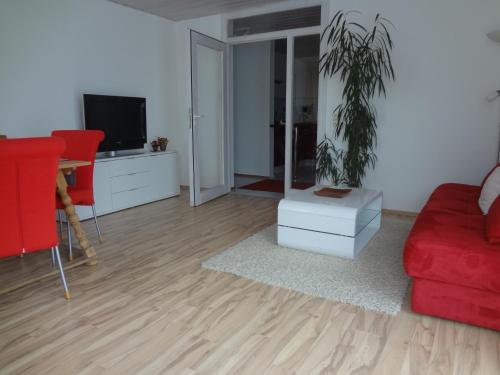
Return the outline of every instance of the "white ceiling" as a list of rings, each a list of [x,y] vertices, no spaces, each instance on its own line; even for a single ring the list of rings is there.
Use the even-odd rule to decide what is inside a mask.
[[[110,1],[153,14],[175,21],[177,21],[225,13],[249,8],[267,4],[281,2],[286,0],[110,0]]]

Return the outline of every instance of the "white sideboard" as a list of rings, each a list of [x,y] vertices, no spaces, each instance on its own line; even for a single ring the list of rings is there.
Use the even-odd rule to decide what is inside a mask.
[[[97,215],[101,215],[175,196],[180,195],[180,187],[177,162],[177,152],[173,151],[153,152],[108,158],[96,159],[94,169],[94,196]],[[77,212],[81,220],[93,217],[91,207],[77,206]]]

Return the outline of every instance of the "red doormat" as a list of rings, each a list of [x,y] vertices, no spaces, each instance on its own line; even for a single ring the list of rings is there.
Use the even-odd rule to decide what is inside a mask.
[[[280,193],[284,193],[284,181],[268,179],[265,179],[260,181],[239,187],[239,189],[243,189],[250,190],[271,192]],[[293,188],[303,190],[315,185],[310,183],[294,183]]]

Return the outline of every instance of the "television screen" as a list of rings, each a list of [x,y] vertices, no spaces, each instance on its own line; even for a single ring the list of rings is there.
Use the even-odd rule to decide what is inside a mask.
[[[99,147],[99,152],[124,150],[142,148],[147,141],[146,124],[146,98],[114,96],[83,94],[84,108],[85,129],[94,130],[102,130],[105,134],[105,138]]]

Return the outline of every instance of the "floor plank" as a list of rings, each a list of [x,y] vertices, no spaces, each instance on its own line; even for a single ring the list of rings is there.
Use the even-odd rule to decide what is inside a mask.
[[[259,374],[500,374],[500,333],[493,331],[410,313],[407,300],[403,311],[395,317],[363,310],[355,307],[257,283],[246,279],[200,268],[202,261],[275,222],[277,201],[269,198],[229,195],[196,208],[189,207],[187,194],[183,192],[182,196],[101,217],[100,222],[106,241],[100,245],[91,222],[85,222],[84,226],[97,250],[100,262],[94,267],[78,267],[66,273],[74,299],[68,302],[63,299],[59,280],[54,277],[0,296],[0,374],[62,374]],[[23,278],[47,272],[51,268],[48,252],[0,261],[0,284],[6,286]]]

